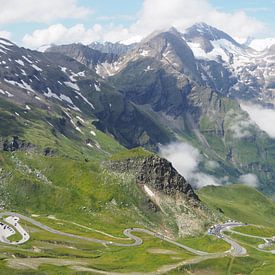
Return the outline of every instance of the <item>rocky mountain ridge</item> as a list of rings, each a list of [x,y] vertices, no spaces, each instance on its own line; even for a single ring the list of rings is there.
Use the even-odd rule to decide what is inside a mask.
[[[176,225],[178,235],[183,236],[191,234],[195,232],[199,233],[209,221],[215,221],[219,219],[219,216],[210,211],[200,200],[194,191],[191,185],[187,182],[185,178],[179,174],[169,161],[156,155],[152,154],[151,155],[108,161],[102,164],[102,167],[119,175],[131,175],[135,184],[146,196],[148,198],[145,204],[148,207],[149,211],[159,214],[162,220],[162,225],[166,227],[169,232],[170,230],[168,224],[174,221]]]
[[[76,135],[82,132],[83,123],[78,119],[71,119],[82,114],[93,119],[93,124],[97,129],[114,137],[123,145],[129,148],[141,146],[157,151],[159,145],[179,141],[192,143],[202,153],[202,169],[209,174],[222,179],[227,178],[227,182],[236,182],[242,174],[253,173],[259,176],[262,190],[266,192],[273,190],[272,180],[275,176],[275,169],[272,159],[272,140],[251,121],[248,116],[239,106],[237,93],[241,92],[236,88],[232,94],[232,87],[243,84],[231,69],[233,62],[240,52],[230,55],[229,51],[222,46],[221,42],[227,41],[224,45],[231,45],[233,49],[238,49],[242,52],[252,52],[252,50],[235,42],[224,33],[200,23],[191,30],[187,42],[182,33],[173,28],[169,30],[152,34],[125,54],[118,57],[116,61],[105,62],[101,63],[99,56],[109,55],[79,44],[57,47],[43,54],[20,48],[12,45],[10,50],[3,49],[4,62],[9,64],[2,64],[2,82],[3,92],[0,96],[10,101],[17,102],[26,108],[31,108],[29,98],[33,95],[33,101],[41,107],[42,103],[51,108],[53,103],[63,108],[63,118],[68,122],[59,125],[63,130],[67,123],[73,127]],[[192,46],[201,32],[203,41],[211,46],[205,53],[207,58],[199,59]],[[241,93],[244,100],[249,98],[258,102],[259,98],[254,93],[256,85],[243,85],[247,92]],[[218,163],[218,167],[214,170],[204,165],[209,159]],[[98,53],[94,61],[82,53]],[[93,146],[93,137],[85,138],[87,144]],[[18,93],[17,97],[9,96],[14,91]],[[17,71],[15,75],[10,72],[10,67]],[[30,60],[25,64],[23,56]],[[224,181],[216,179],[219,184]],[[248,156],[241,151],[247,151]]]
[[[201,78],[201,82],[205,85],[221,93],[225,96],[247,100],[251,100],[261,103],[269,103],[273,104],[274,98],[274,61],[274,52],[271,45],[263,51],[257,51],[245,44],[240,44],[227,34],[219,30],[204,23],[198,23],[189,28],[182,34],[174,28],[162,33],[173,33],[184,41],[180,43],[186,43],[185,50],[186,54],[191,49],[196,60],[185,59],[190,61],[189,68],[194,65],[198,70],[192,69],[192,77],[196,77],[197,82]],[[123,46],[119,44],[106,43],[104,44],[96,43],[92,44],[94,48],[110,54],[118,53],[116,60],[104,62],[97,64],[97,73],[104,77],[113,76],[119,73],[125,66],[131,60],[138,58],[138,56],[150,56],[152,53],[147,41],[152,41],[152,36],[157,37],[157,32],[150,36],[139,43],[129,46]],[[182,69],[178,60],[170,60],[176,66],[180,67],[175,70]],[[57,48],[51,48],[47,51],[55,51]],[[168,62],[169,56],[162,57]],[[184,47],[179,45],[173,49]],[[114,50],[116,47],[122,50]],[[147,70],[152,69],[148,66]]]
[[[127,53],[132,50],[135,46],[135,44],[126,45],[118,42],[116,43],[106,42],[102,43],[94,42],[90,44],[89,47],[95,50],[97,50],[103,53],[112,54],[114,55],[121,56]]]
[[[126,146],[137,146],[142,143],[151,143],[152,146],[158,142],[164,142],[169,140],[168,133],[153,121],[144,122],[148,116],[129,101],[123,98],[121,94],[113,87],[108,83],[97,75],[95,71],[71,58],[57,53],[42,53],[18,47],[14,44],[6,40],[0,40],[0,54],[1,58],[0,71],[0,97],[10,102],[18,104],[24,108],[25,114],[30,113],[33,108],[41,108],[50,113],[57,109],[62,116],[65,122],[71,126],[76,132],[81,134],[81,128],[71,118],[84,115],[93,119],[95,125],[101,130],[114,135]],[[14,112],[15,117],[22,114]],[[144,135],[146,137],[145,141],[142,141]]]

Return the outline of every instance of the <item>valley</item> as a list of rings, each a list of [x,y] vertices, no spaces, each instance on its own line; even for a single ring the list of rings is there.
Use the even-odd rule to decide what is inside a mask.
[[[243,274],[273,274],[275,267],[275,185],[274,136],[268,120],[274,113],[274,44],[258,51],[247,43],[241,44],[228,34],[205,23],[197,23],[183,31],[174,27],[155,32],[130,45],[108,42],[103,43],[51,45],[45,51],[26,48],[0,37],[0,274],[6,274]],[[264,116],[258,120],[256,110]]]
[[[7,239],[2,237],[2,242],[8,245],[15,245],[27,243],[30,237],[23,237],[27,235],[21,227],[19,223],[20,219],[33,226],[57,235],[74,239],[84,240],[89,242],[96,243],[106,246],[130,247],[141,246],[144,241],[140,238],[135,236],[136,233],[146,234],[154,238],[158,238],[163,242],[167,242],[173,245],[181,248],[195,255],[200,256],[199,261],[203,261],[209,259],[218,258],[230,255],[235,257],[246,256],[247,252],[245,248],[241,246],[237,242],[223,234],[224,231],[232,233],[237,234],[251,238],[266,239],[263,237],[250,235],[238,232],[231,229],[236,227],[247,226],[243,224],[229,221],[223,224],[215,225],[215,231],[208,230],[209,233],[215,235],[231,245],[231,249],[224,252],[212,253],[203,252],[189,247],[181,243],[177,242],[158,233],[151,232],[145,229],[137,228],[125,229],[123,233],[125,236],[125,243],[120,243],[112,241],[102,240],[90,238],[84,236],[74,235],[70,233],[65,233],[51,228],[33,219],[17,213],[7,212],[2,212],[0,217],[9,216],[3,220],[9,224],[11,224],[15,227],[17,226],[17,231],[21,234],[23,239],[21,241],[11,242]],[[175,268],[175,266],[171,266],[165,268],[165,272],[169,271]],[[106,233],[102,232],[100,233],[113,239],[117,238]],[[273,253],[274,251],[259,249],[259,251]],[[26,267],[34,268],[27,260]],[[163,274],[164,271],[159,271],[154,274]],[[5,233],[1,230],[0,234],[4,237]],[[87,229],[94,230],[85,226],[81,226]],[[174,254],[173,251],[168,251],[167,254],[171,253]],[[12,224],[12,220],[16,221],[16,224]],[[128,243],[131,239],[135,243]],[[100,271],[99,274],[104,274],[104,271]],[[70,268],[74,269],[75,267],[68,265]],[[21,260],[21,267],[24,261],[25,260]],[[59,220],[55,218],[54,220],[58,222]],[[20,267],[19,261],[16,262]],[[160,249],[158,253],[162,253]],[[163,253],[167,253],[163,249]],[[96,269],[92,271],[96,273]],[[39,263],[36,268],[39,268]],[[45,262],[52,262],[49,260]],[[110,274],[107,271],[106,274]]]
[[[184,245],[184,239],[179,242],[174,241],[170,238],[158,233],[152,232],[148,230],[139,228],[133,228],[125,229],[123,233],[125,236],[124,238],[116,237],[104,232],[92,229],[84,225],[78,225],[79,229],[77,236],[71,233],[65,233],[47,226],[33,219],[17,213],[9,212],[1,212],[1,217],[8,217],[3,220],[7,223],[17,227],[23,239],[20,241],[15,241],[11,242],[4,237],[2,229],[0,233],[2,242],[8,246],[16,246],[10,250],[28,251],[18,247],[19,243],[23,247],[27,246],[28,242],[33,242],[36,238],[41,239],[41,236],[35,234],[30,240],[28,234],[21,228],[20,223],[24,223],[28,230],[35,232],[34,228],[38,228],[43,231],[51,234],[58,235],[56,240],[66,237],[67,241],[56,242],[55,246],[63,246],[66,242],[69,249],[83,249],[81,247],[75,248],[75,241],[85,241],[89,243],[99,244],[105,247],[121,247],[128,248],[139,246],[146,246],[145,242],[150,242],[151,239],[158,239],[162,242],[154,245],[156,248],[148,250],[160,255],[177,255],[180,253],[175,251],[175,248],[183,250],[181,253],[190,253],[190,259],[182,262],[180,257],[174,257],[178,263],[163,266],[159,266],[157,270],[151,270],[152,274],[165,274],[174,270],[182,268],[187,264],[198,263],[209,259],[229,257],[248,257],[247,249],[241,245],[247,244],[234,236],[237,235],[247,237],[249,244],[251,239],[259,239],[267,241],[266,237],[245,234],[235,230],[235,228],[245,228],[241,231],[246,231],[246,227],[251,226],[232,221],[228,221],[222,224],[218,224],[208,230],[208,234],[216,236],[211,241],[218,242],[215,240],[219,239],[230,244],[231,248],[223,252],[220,247],[213,248],[219,251],[207,252],[201,251]],[[54,257],[49,258],[45,257],[39,258],[41,251],[45,249],[42,242],[39,247],[33,247],[33,253],[26,259],[7,260],[7,267],[12,267],[16,269],[31,270],[41,270],[41,266],[45,264],[57,266],[61,265],[73,270],[80,270],[93,272],[96,274],[124,274],[117,272],[110,272],[98,269],[92,267],[92,261],[87,262],[82,260],[74,260],[67,255],[58,265]],[[257,247],[255,242],[252,242],[253,248],[263,253],[268,253],[275,254],[274,250],[263,249],[262,244]],[[89,231],[94,231],[108,237],[103,240],[91,238]],[[53,219],[52,223],[55,227],[62,222],[62,228],[67,222],[56,218],[52,216],[48,216],[48,220]],[[158,245],[162,246],[166,246],[168,241],[172,250],[165,250],[157,247]],[[144,242],[142,237],[146,235],[150,237],[145,237]],[[37,218],[41,215],[31,215]],[[80,230],[80,228],[84,228],[89,230]],[[12,224],[13,219],[17,224]],[[86,232],[84,236],[82,232]],[[124,240],[123,244],[120,240]],[[86,255],[90,252],[86,251]],[[143,272],[138,273],[143,275]],[[74,232],[77,230],[75,227]]]

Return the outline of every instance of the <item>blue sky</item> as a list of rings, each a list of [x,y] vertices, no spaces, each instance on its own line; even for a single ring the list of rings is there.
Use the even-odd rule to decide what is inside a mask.
[[[219,9],[230,12],[233,12],[237,10],[242,10],[244,11],[251,16],[256,18],[260,20],[270,27],[270,29],[275,31],[275,0],[266,0],[262,1],[258,0],[231,0],[225,1],[227,0],[210,0],[211,4],[212,4]]]
[[[254,0],[240,0],[236,1],[222,0],[171,0],[167,1],[161,0],[67,0],[8,0],[0,0],[1,9],[0,12],[0,35],[7,32],[7,37],[19,44],[35,47],[45,43],[62,43],[62,38],[65,43],[69,42],[69,36],[72,36],[72,42],[80,38],[80,32],[86,37],[83,41],[108,39],[113,40],[119,40],[121,33],[121,40],[129,39],[137,35],[141,37],[146,35],[155,28],[161,28],[174,24],[177,28],[190,26],[193,22],[192,18],[197,18],[228,32],[233,36],[245,37],[249,35],[258,37],[275,36],[275,0],[258,1]],[[77,36],[75,30],[69,30],[80,23],[81,30]],[[43,5],[44,13],[50,13],[49,18],[42,20],[43,14],[42,7],[41,7],[43,1]],[[219,15],[227,14],[223,21]],[[59,29],[53,27],[59,23]],[[238,33],[238,21],[240,26],[240,30]],[[56,37],[59,31],[61,37]],[[58,10],[63,12],[52,12]],[[202,14],[207,10],[206,15]],[[209,18],[206,16],[209,12]]]
[[[8,31],[12,33],[12,37],[18,42],[20,42],[20,40],[26,33],[30,33],[37,29],[45,28],[51,24],[61,23],[69,27],[75,24],[80,23],[84,24],[88,28],[95,24],[101,24],[105,25],[111,22],[115,24],[120,24],[128,26],[136,19],[137,12],[141,9],[143,1],[141,0],[99,0],[78,0],[77,3],[92,10],[92,13],[88,16],[84,18],[78,19],[57,19],[52,21],[48,23],[40,23],[32,22],[28,23],[23,21],[17,23],[1,24],[0,28]]]

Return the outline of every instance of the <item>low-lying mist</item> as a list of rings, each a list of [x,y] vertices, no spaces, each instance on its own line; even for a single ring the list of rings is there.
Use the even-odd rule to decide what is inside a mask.
[[[218,186],[220,185],[233,184],[229,182],[229,178],[226,174],[224,177],[218,178],[216,176],[208,174],[200,170],[200,165],[203,164],[207,168],[213,171],[218,168],[219,168],[219,164],[215,161],[211,160],[204,160],[202,155],[198,149],[187,143],[183,142],[176,142],[168,145],[160,145],[159,148],[160,155],[170,161],[179,173],[195,188],[201,188],[208,185]],[[239,176],[235,183],[243,184],[254,188],[258,187],[259,182],[258,178],[255,174],[250,173]]]
[[[195,188],[200,188],[204,186],[210,185],[214,185],[216,186],[221,184],[221,181],[215,177],[211,175],[201,172],[199,168],[199,164],[204,160],[198,149],[187,143],[183,143],[175,142],[177,143],[172,143],[168,145],[161,145],[159,148],[161,156],[169,160],[181,175],[187,179]],[[209,162],[210,165],[218,165],[213,162]]]
[[[252,121],[253,121],[257,124],[259,128],[267,133],[271,138],[275,138],[275,126],[274,128],[275,122],[275,110],[273,109],[263,108],[262,106],[255,104],[245,104],[241,103],[241,108],[248,113]]]

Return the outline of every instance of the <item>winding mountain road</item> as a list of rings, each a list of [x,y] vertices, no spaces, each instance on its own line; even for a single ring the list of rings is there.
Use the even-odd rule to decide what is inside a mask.
[[[162,235],[145,229],[137,228],[133,228],[125,229],[123,233],[125,236],[134,241],[133,243],[121,243],[103,240],[87,237],[75,235],[70,233],[62,232],[58,230],[49,227],[33,219],[18,213],[10,212],[0,212],[0,218],[3,218],[5,216],[17,217],[30,223],[42,229],[51,233],[67,237],[75,238],[91,242],[99,243],[105,245],[109,245],[123,247],[129,247],[138,246],[143,243],[142,239],[132,234],[134,232],[140,233],[144,233],[163,240],[185,249],[197,255],[208,255],[209,253],[197,250],[184,245],[174,241],[169,238]]]
[[[245,225],[241,223],[231,222],[230,223],[226,223],[217,225],[216,230],[216,235],[221,238],[225,241],[231,245],[231,253],[233,256],[237,256],[246,255],[247,253],[246,249],[240,245],[234,240],[227,236],[222,233],[225,231],[231,231],[231,229],[237,227],[243,226]]]
[[[267,250],[263,248],[270,246],[270,242],[271,238],[269,237],[265,237],[252,235],[235,231],[230,228],[231,229],[228,229],[229,232],[239,235],[247,237],[252,238],[260,239],[264,241],[264,244],[262,244],[258,245],[257,251],[258,250],[262,252],[275,254],[275,250]]]
[[[150,235],[154,237],[170,243],[174,245],[182,248],[196,255],[201,256],[221,256],[226,254],[229,252],[234,256],[242,256],[247,253],[245,248],[241,247],[238,243],[227,236],[223,236],[222,232],[230,229],[237,226],[243,226],[243,224],[235,223],[219,224],[213,234],[222,239],[231,245],[231,249],[229,251],[218,253],[210,253],[198,250],[177,242],[165,236],[155,232],[146,229],[138,228],[131,228],[125,229],[123,233],[125,236],[133,241],[132,243],[122,243],[104,240],[88,237],[75,235],[70,233],[62,232],[58,230],[49,227],[31,218],[18,213],[12,212],[0,212],[0,219],[6,216],[9,216],[8,220],[16,220],[18,225],[20,219],[30,223],[44,230],[57,235],[68,237],[101,244],[122,247],[132,247],[141,245],[144,242],[141,238],[134,235],[131,233],[142,233]],[[23,237],[24,242],[28,241],[29,237],[19,232],[25,239]],[[17,243],[10,243],[8,244],[19,244]],[[22,228],[20,224],[18,228]]]

